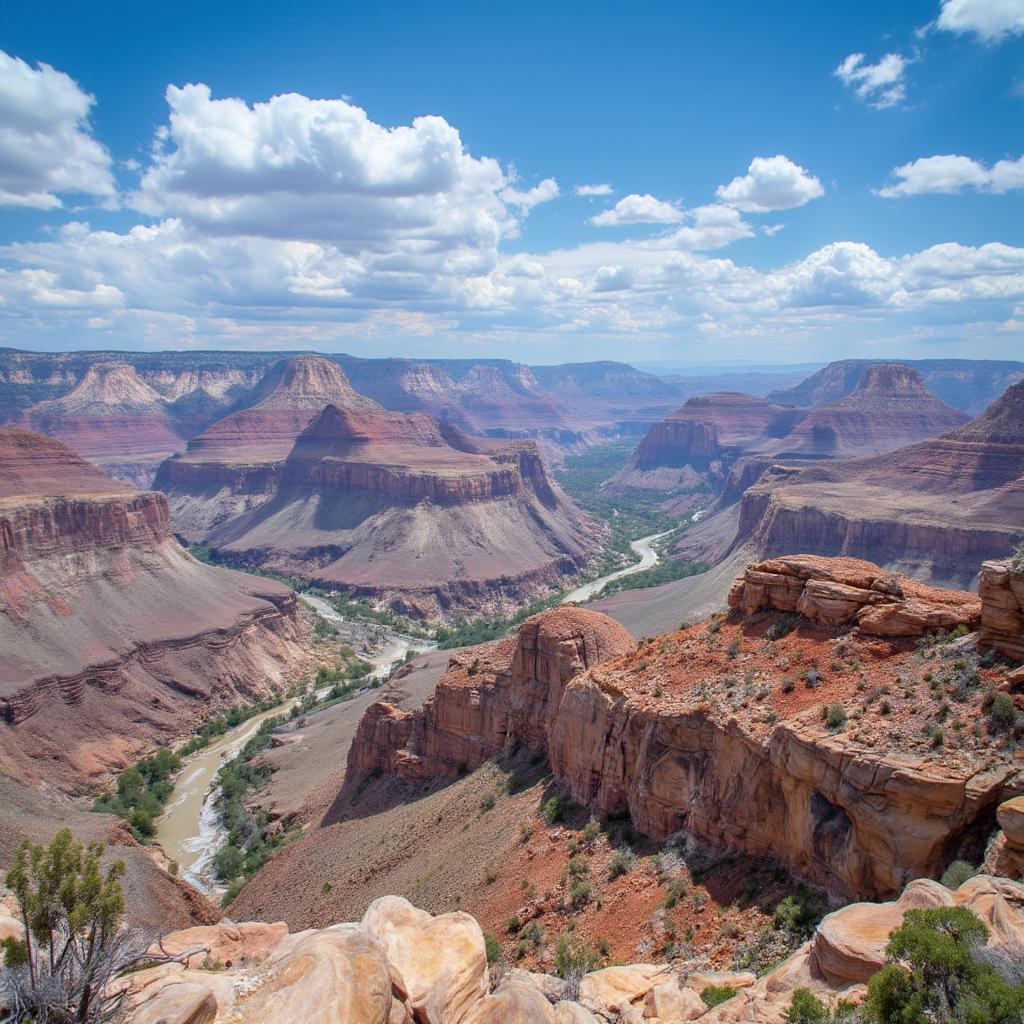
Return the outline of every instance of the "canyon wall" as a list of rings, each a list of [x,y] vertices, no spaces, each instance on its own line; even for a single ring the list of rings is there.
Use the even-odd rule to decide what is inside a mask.
[[[0,767],[25,782],[44,781],[70,792],[91,788],[144,752],[182,737],[203,719],[242,700],[270,697],[307,667],[306,634],[293,592],[275,583],[204,565],[187,554],[171,535],[167,500],[162,494],[137,492],[112,480],[56,442],[31,432],[5,428],[0,434],[0,646]]]
[[[772,682],[771,635],[765,632],[784,612],[807,624],[794,650],[806,644],[878,660],[888,679],[908,670],[915,647],[905,639],[939,628],[978,626],[982,608],[976,595],[932,589],[860,561],[799,556],[751,567],[733,587],[729,650],[744,650],[768,668],[749,671],[770,703],[735,705],[730,696],[743,663],[732,669],[729,651],[719,653],[719,627],[667,635],[638,651],[617,624],[596,612],[573,608],[552,610],[527,622],[516,637],[456,653],[430,701],[412,713],[379,704],[368,709],[350,750],[346,781],[331,813],[335,821],[349,811],[369,776],[394,777],[415,785],[431,784],[523,747],[548,755],[555,776],[575,798],[608,817],[628,812],[639,829],[657,839],[681,833],[724,849],[777,859],[795,872],[847,897],[896,893],[910,878],[940,873],[962,845],[988,834],[997,804],[1024,788],[1011,757],[980,767],[977,759],[929,757],[927,744],[890,742],[874,733],[867,744],[834,734],[821,719],[820,707]],[[579,636],[599,638],[581,652]],[[694,680],[678,687],[672,680],[680,673]]]

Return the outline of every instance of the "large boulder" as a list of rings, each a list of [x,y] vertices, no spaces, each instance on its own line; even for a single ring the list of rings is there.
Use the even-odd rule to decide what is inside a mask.
[[[380,945],[397,974],[400,995],[408,1000],[422,1024],[462,1024],[474,1006],[488,991],[488,974],[485,943],[480,926],[472,916],[463,912],[447,913],[435,917],[415,907],[403,897],[385,896],[374,901],[363,916],[361,928]]]
[[[502,984],[493,994],[485,997],[478,1003],[466,1019],[466,1024],[557,1024],[555,1012],[550,1002],[534,987],[525,983],[513,981]]]
[[[608,967],[588,974],[580,981],[579,1002],[591,1010],[607,1013],[625,1013],[635,1004],[641,1002],[656,985],[670,979],[671,969],[664,965],[637,964],[633,965]]]
[[[826,916],[819,925],[811,945],[811,961],[815,969],[831,983],[838,985],[854,982],[865,982],[884,965],[886,948],[890,932],[901,925],[908,909],[954,905],[953,893],[938,883],[930,880],[919,880],[909,884],[898,900],[885,903],[856,903],[848,905]]]

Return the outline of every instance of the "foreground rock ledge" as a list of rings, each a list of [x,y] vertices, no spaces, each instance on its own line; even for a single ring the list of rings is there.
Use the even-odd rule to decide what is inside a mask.
[[[849,905],[825,918],[811,941],[760,980],[748,972],[710,973],[684,965],[636,964],[604,968],[583,976],[577,1000],[563,998],[568,990],[562,979],[508,968],[493,989],[481,929],[473,917],[461,912],[431,916],[400,897],[386,895],[370,905],[361,922],[290,934],[284,924],[229,923],[177,932],[163,938],[163,951],[178,954],[203,946],[185,962],[144,970],[118,982],[129,989],[129,1024],[433,1024],[600,1024],[612,1020],[665,1024],[687,1021],[781,1024],[795,988],[805,986],[827,1001],[841,997],[858,1003],[864,996],[868,978],[883,965],[887,937],[911,907],[964,905],[990,928],[989,946],[1011,947],[1024,941],[1024,886],[1008,879],[981,875],[971,878],[954,893],[929,880],[914,881],[894,903]],[[699,997],[708,985],[730,985],[738,994],[712,1010]]]

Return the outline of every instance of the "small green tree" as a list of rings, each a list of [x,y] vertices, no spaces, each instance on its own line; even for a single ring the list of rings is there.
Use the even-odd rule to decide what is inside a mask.
[[[1016,570],[1024,570],[1024,538],[1016,546],[1011,557],[1011,565]]]
[[[868,1019],[879,1024],[929,1024],[934,1021],[962,1021],[966,1024],[1017,1024],[1024,1013],[1024,985],[1011,984],[974,954],[987,940],[989,932],[985,924],[965,907],[938,907],[908,910],[901,927],[891,934],[886,951],[888,963],[870,979],[865,1009]]]
[[[149,944],[139,932],[121,925],[125,901],[120,880],[126,868],[122,860],[113,861],[104,874],[99,863],[105,848],[96,842],[85,847],[74,840],[70,829],[62,829],[48,845],[23,842],[5,882],[18,902],[26,936],[20,950],[8,949],[4,979],[5,999],[13,1020],[90,1024],[112,1021],[118,1016],[125,993],[111,993],[108,986],[114,977],[140,960]]]

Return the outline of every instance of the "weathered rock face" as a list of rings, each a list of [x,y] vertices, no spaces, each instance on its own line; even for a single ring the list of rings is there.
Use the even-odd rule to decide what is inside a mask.
[[[254,405],[226,416],[189,442],[186,452],[161,464],[153,485],[168,494],[176,532],[194,540],[201,540],[216,523],[267,500],[273,494],[280,470],[296,439],[329,404],[368,412],[380,407],[354,390],[336,362],[321,356],[294,356],[271,368],[259,387],[263,396]]]
[[[498,610],[572,577],[596,550],[600,529],[579,511],[549,479],[533,442],[501,442],[471,437],[422,413],[366,412],[329,406],[300,436],[280,470],[269,502],[226,520],[206,535],[210,545],[230,556],[387,600],[406,613],[437,616],[460,610]]]
[[[133,483],[148,486],[160,462],[185,446],[185,441],[179,426],[172,417],[162,396],[142,380],[130,365],[118,361],[91,365],[80,383],[65,396],[36,404],[22,414],[21,424],[58,439],[82,455]]]
[[[731,466],[745,450],[768,438],[784,436],[805,415],[804,411],[774,404],[753,396],[736,392],[723,392],[691,398],[679,409],[663,421],[654,425],[640,443],[629,463],[604,486],[611,492],[629,489],[669,491],[710,483],[716,491],[721,491]]]
[[[850,458],[889,451],[946,433],[965,423],[969,418],[965,413],[936,399],[927,389],[919,371],[901,363],[873,363],[868,365],[854,390],[831,404],[811,410],[783,439],[759,444],[758,452],[789,458]]]
[[[981,602],[981,633],[979,642],[982,646],[994,649],[1004,656],[1024,662],[1024,569],[1014,569],[1010,563],[996,562],[987,562],[982,565],[979,583],[979,595]]]
[[[745,671],[717,651],[717,631],[708,631],[706,643],[686,631],[630,655],[631,643],[605,625],[596,657],[558,647],[561,667],[552,671],[553,657],[532,658],[531,622],[517,637],[455,654],[431,701],[412,714],[377,704],[365,715],[350,752],[345,786],[332,814],[339,819],[370,772],[419,783],[452,776],[521,745],[547,755],[554,773],[576,799],[609,816],[627,811],[641,832],[661,839],[681,831],[723,848],[779,859],[793,871],[842,894],[872,897],[897,892],[910,878],[940,873],[964,840],[988,830],[996,805],[1017,790],[1016,768],[1007,758],[981,771],[968,754],[939,762],[912,748],[898,729],[890,745],[872,731],[866,744],[835,735],[823,724],[821,709],[826,702],[850,698],[834,688],[817,701],[790,697],[759,669],[751,668],[748,689],[759,694],[745,716],[737,713],[726,682],[717,697],[708,680]],[[863,644],[863,658],[900,658],[885,678],[898,677],[915,646],[900,639],[955,625],[976,626],[981,612],[976,596],[937,591],[852,559],[827,560],[800,556],[756,565],[735,584],[733,604],[762,621],[753,636],[730,619],[735,646],[754,658],[767,643],[765,619],[782,611],[797,613],[813,632],[823,659],[835,659],[828,645],[844,645],[847,659]],[[550,611],[544,629],[588,613],[595,631],[602,620],[596,613]],[[768,651],[762,661],[768,665],[790,660]],[[674,683],[675,672],[691,681]]]
[[[736,545],[750,543],[764,558],[800,549],[817,554],[863,557],[935,582],[969,585],[983,560],[1007,557],[1016,542],[1024,517],[1024,383],[1013,386],[978,419],[941,437],[876,457],[805,468],[776,468],[768,471],[742,498]]]
[[[749,566],[733,585],[728,598],[729,607],[749,616],[763,610],[795,612],[811,620],[834,626],[856,623],[865,633],[894,637],[920,636],[941,629],[949,630],[961,625],[973,631],[982,618],[982,601],[972,594],[926,586],[890,573],[871,563],[849,558],[829,558],[801,555],[773,559]]]
[[[523,623],[515,638],[467,649],[454,655],[433,696],[420,708],[407,713],[380,702],[368,708],[350,748],[345,790],[351,792],[369,773],[388,773],[416,783],[456,775],[466,768],[474,768],[520,742],[543,751],[567,682],[586,669],[636,649],[635,641],[620,625],[604,615],[584,609],[565,607],[542,612]]]
[[[306,665],[295,595],[281,585],[204,565],[191,558],[172,538],[164,495],[138,492],[109,478],[56,441],[26,431],[0,428],[0,712],[7,724],[0,732],[0,763],[7,772],[29,782],[45,780],[65,790],[79,790],[102,780],[143,751],[180,736],[200,719],[245,697],[267,697]]]

